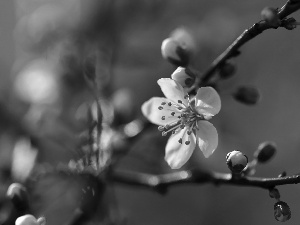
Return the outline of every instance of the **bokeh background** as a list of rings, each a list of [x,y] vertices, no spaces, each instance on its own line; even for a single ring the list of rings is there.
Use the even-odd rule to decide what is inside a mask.
[[[51,0],[0,0],[0,7],[0,95],[1,104],[0,133],[0,159],[2,200],[8,184],[13,181],[22,181],[24,175],[14,171],[22,165],[24,156],[16,162],[13,152],[18,152],[18,146],[30,145],[19,123],[44,140],[37,161],[54,165],[67,162],[73,157],[72,153],[76,140],[74,134],[78,127],[74,125],[74,116],[79,106],[90,99],[87,91],[80,76],[81,58],[100,53],[101,63],[96,69],[103,71],[104,77],[98,82],[110,82],[109,90],[103,89],[102,95],[107,97],[110,103],[117,90],[126,89],[132,99],[128,104],[131,108],[129,119],[140,116],[140,105],[153,96],[162,96],[156,81],[162,77],[169,77],[176,68],[162,59],[160,49],[161,42],[176,28],[185,27],[195,36],[198,50],[196,59],[192,64],[200,71],[204,71],[212,61],[245,29],[260,20],[260,12],[265,6],[280,7],[286,2],[279,0],[254,0],[250,1],[222,0],[168,0],[164,1],[152,0],[117,0],[111,5],[107,1]],[[236,76],[220,84],[222,107],[221,111],[212,121],[219,133],[219,147],[209,159],[205,159],[200,151],[195,151],[190,163],[185,168],[203,167],[220,172],[229,172],[224,159],[228,152],[237,149],[243,151],[250,159],[259,144],[264,141],[274,141],[278,148],[276,156],[269,164],[258,166],[256,176],[275,177],[285,170],[289,174],[299,173],[300,145],[300,102],[298,98],[300,94],[300,57],[299,28],[289,31],[282,29],[268,30],[241,48],[242,53],[235,61],[237,65]],[[119,223],[153,225],[206,224],[274,224],[273,208],[274,200],[269,197],[267,191],[254,188],[227,186],[218,187],[208,184],[203,186],[195,185],[185,185],[172,187],[166,195],[161,195],[150,190],[142,190],[134,187],[114,185],[109,192],[114,192],[114,198],[108,198],[108,202],[114,202],[114,217],[118,217]],[[157,174],[170,172],[164,160],[164,138],[154,131],[148,134],[135,144],[130,154],[123,159],[119,165],[119,169],[138,171]],[[257,106],[249,106],[236,102],[231,95],[238,86],[246,84],[255,85],[261,90],[262,98]],[[283,201],[288,203],[292,211],[292,219],[285,224],[299,224],[300,218],[297,212],[300,206],[300,185],[286,185],[279,188]],[[59,203],[52,207],[41,201],[38,213],[50,217],[49,224],[63,224],[62,211],[58,211]],[[104,75],[109,72],[114,74],[112,81]],[[58,188],[69,189],[68,185],[58,186],[62,183],[57,182]],[[10,115],[14,115],[20,120],[10,121]],[[40,190],[45,196],[52,190]],[[297,11],[294,16],[297,20],[300,16]],[[50,186],[57,185],[54,179]],[[65,217],[69,216],[66,208]],[[114,99],[121,98],[122,93]],[[58,199],[63,197],[54,194]],[[0,215],[5,217],[5,211]],[[43,76],[38,75],[42,71]]]

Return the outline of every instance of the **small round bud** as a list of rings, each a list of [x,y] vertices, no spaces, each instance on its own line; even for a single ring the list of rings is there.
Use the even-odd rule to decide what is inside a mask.
[[[240,86],[233,95],[234,99],[238,101],[245,104],[252,105],[256,104],[260,99],[260,94],[257,88],[248,86]]]
[[[219,76],[223,79],[227,79],[231,77],[235,74],[236,70],[236,66],[231,62],[227,62],[223,64],[220,68],[219,72]]]
[[[20,210],[24,210],[28,208],[28,195],[25,187],[21,184],[17,183],[14,183],[10,185],[7,191],[7,196],[13,203],[16,208]]]
[[[28,214],[17,218],[16,222],[15,220],[15,225],[39,225],[39,224],[36,219],[33,215]]]
[[[280,194],[278,190],[279,189],[274,188],[272,189],[270,189],[269,192],[269,196],[272,198],[278,199],[279,201],[280,197]]]
[[[228,166],[228,167],[232,172],[237,174],[242,172],[245,168],[247,166],[248,160],[247,156],[242,153],[242,152],[234,150],[234,151],[228,153],[226,157],[226,162]]]
[[[186,68],[180,67],[178,67],[173,73],[171,76],[171,78],[179,83],[182,87],[187,88],[191,87],[194,84],[196,76],[191,70]]]
[[[261,13],[262,19],[269,23],[271,25],[275,27],[278,27],[280,25],[280,21],[277,10],[273,8],[269,7],[267,7],[263,9]]]
[[[259,163],[266,163],[268,161],[275,155],[276,151],[276,144],[272,142],[264,142],[260,144],[254,154],[254,158],[256,158]]]
[[[189,54],[186,48],[185,47],[180,45],[180,43],[172,38],[166,38],[162,43],[161,50],[163,58],[167,59],[168,60],[173,64],[179,66],[185,66],[188,64],[189,60]]]
[[[291,213],[290,208],[287,203],[286,203],[282,201],[278,201],[280,202],[276,202],[274,206],[274,216],[277,221],[284,222],[290,219],[291,217]]]

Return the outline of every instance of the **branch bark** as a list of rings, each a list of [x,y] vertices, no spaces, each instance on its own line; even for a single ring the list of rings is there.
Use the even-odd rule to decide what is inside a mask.
[[[223,53],[216,58],[209,67],[204,73],[202,77],[200,78],[197,86],[199,86],[208,82],[212,77],[220,65],[221,65],[229,59],[238,55],[239,53],[239,48],[253,38],[260,34],[264,31],[268,29],[276,29],[280,26],[276,27],[275,27],[265,21],[261,21],[256,23],[249,28],[244,31]],[[280,20],[284,20],[287,16],[300,9],[300,0],[288,0],[285,5],[278,10],[278,15]]]
[[[199,170],[184,170],[168,174],[156,175],[145,174],[136,172],[116,171],[110,173],[108,179],[116,183],[145,188],[153,189],[161,193],[165,193],[169,187],[181,184],[205,184],[209,183],[217,185],[232,185],[241,186],[256,187],[266,189],[271,189],[276,186],[290,184],[296,184],[300,183],[300,175],[293,175],[284,177],[276,178],[264,178],[258,177],[238,176],[234,176],[229,173],[223,173],[211,172]]]

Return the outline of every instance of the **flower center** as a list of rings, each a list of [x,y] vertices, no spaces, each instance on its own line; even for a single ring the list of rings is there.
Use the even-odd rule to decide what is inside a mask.
[[[205,120],[209,119],[207,118],[203,115],[198,113],[190,104],[187,106],[182,103],[182,101],[178,100],[178,104],[173,104],[177,109],[181,111],[181,113],[177,120],[164,126],[160,126],[159,125],[158,130],[162,132],[162,136],[166,136],[169,132],[172,132],[172,134],[178,133],[180,130],[186,128],[187,130],[187,134],[189,135],[193,132],[194,132],[198,129],[197,121],[201,120]],[[175,111],[173,111],[172,113],[171,111],[171,116],[175,116]],[[178,143],[182,143],[182,138],[180,138]],[[191,142],[187,141],[184,143],[187,145]],[[164,116],[160,119],[165,120],[165,116]],[[169,106],[173,105],[171,104],[173,103],[169,102]],[[162,105],[168,104],[163,102]],[[161,105],[159,108],[160,109]]]

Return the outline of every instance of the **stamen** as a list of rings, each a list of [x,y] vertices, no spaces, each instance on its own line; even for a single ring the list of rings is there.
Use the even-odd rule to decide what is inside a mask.
[[[159,106],[158,109],[161,110],[164,108],[161,106]]]
[[[167,104],[170,106],[173,104],[170,102]]]
[[[165,116],[162,116],[161,119],[164,120],[165,120]]]
[[[171,115],[174,116],[175,114],[175,112],[172,112]]]
[[[178,141],[181,145],[182,143],[182,139],[181,137]]]
[[[190,130],[188,130],[187,133],[189,135],[191,135],[192,131]]]
[[[164,131],[167,133],[175,131],[176,134],[176,129],[180,126],[182,125],[179,124],[177,125],[176,125],[168,130]]]
[[[190,144],[190,141],[186,141],[185,144],[188,145]]]
[[[182,101],[180,100],[177,101],[179,102],[177,103],[182,104]]]

